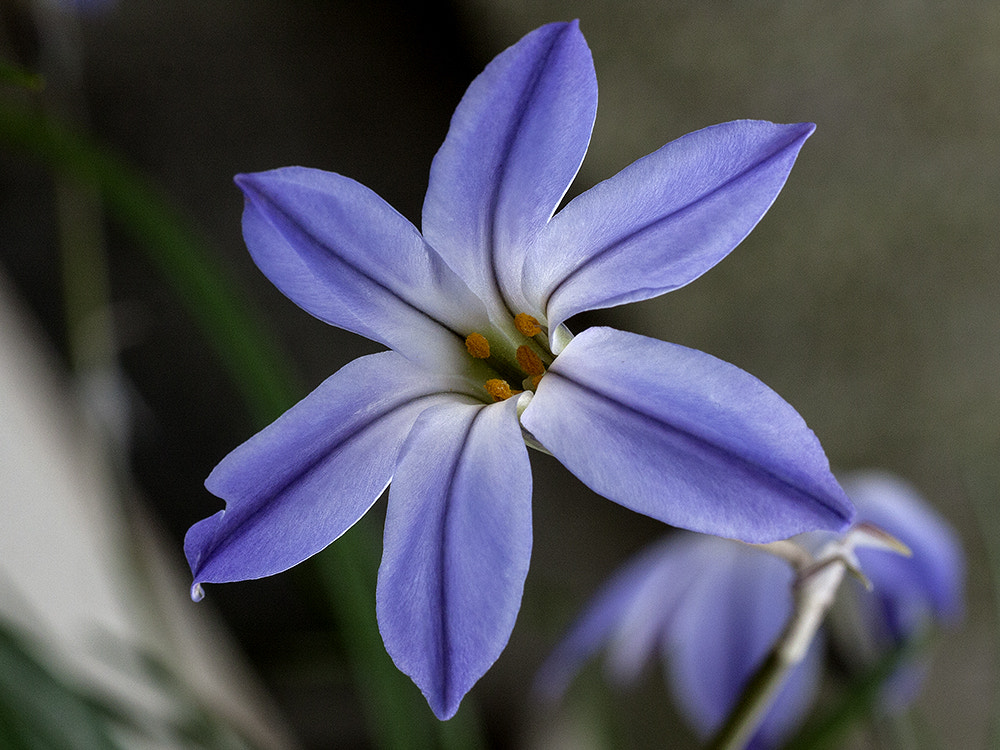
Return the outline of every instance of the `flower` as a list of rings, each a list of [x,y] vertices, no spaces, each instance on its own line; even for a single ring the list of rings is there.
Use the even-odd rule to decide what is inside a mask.
[[[257,265],[285,295],[316,317],[385,345],[390,351],[362,357],[343,367],[282,417],[224,458],[205,483],[227,508],[192,526],[184,543],[198,599],[203,583],[250,579],[281,572],[318,552],[353,526],[391,482],[376,600],[381,635],[393,660],[420,686],[436,715],[446,719],[506,646],[519,607],[531,549],[531,473],[526,445],[550,452],[591,488],[618,503],[673,525],[756,541],[780,538],[811,528],[841,529],[853,512],[815,437],[792,407],[751,375],[701,352],[608,328],[592,328],[572,337],[564,322],[575,313],[653,297],[686,284],[718,262],[749,232],[774,200],[812,126],[739,120],[698,131],[669,144],[571,201],[554,214],[584,158],[596,110],[596,80],[588,47],[575,22],[544,25],[498,56],[468,88],[432,165],[420,232],[371,191],[342,175],[295,167],[236,177],[245,195],[244,238]]]
[[[911,485],[898,477],[884,471],[868,470],[842,476],[842,485],[856,503],[860,518],[883,528],[908,546],[913,554],[908,558],[865,549],[857,552],[861,568],[871,583],[870,590],[856,582],[847,588],[845,599],[832,623],[838,649],[859,669],[869,669],[881,658],[894,649],[917,642],[936,624],[955,625],[963,616],[965,564],[961,543],[951,526],[931,508]],[[907,658],[882,687],[880,704],[886,711],[898,711],[909,705],[918,693],[927,664],[926,653],[918,653]]]
[[[620,686],[636,680],[644,664],[656,653],[662,658],[671,690],[686,718],[702,738],[716,732],[737,702],[743,688],[781,634],[793,610],[793,567],[767,550],[724,539],[682,532],[672,535],[642,551],[603,586],[540,670],[536,690],[550,699],[561,695],[580,666],[607,644],[607,666],[612,681]],[[901,479],[883,472],[869,471],[845,475],[842,483],[857,506],[859,523],[873,524],[910,548],[911,557],[861,544],[853,553],[872,590],[853,580],[834,606],[832,619],[838,647],[849,645],[865,669],[897,647],[912,642],[933,625],[954,623],[962,613],[964,565],[961,547],[951,528]],[[777,747],[802,720],[813,699],[821,674],[825,635],[821,629],[806,654],[782,686],[748,747],[760,749]],[[880,706],[892,710],[903,706],[915,696],[922,672],[920,664],[904,663],[882,688]],[[831,534],[808,534],[794,542],[806,556],[831,540]]]
[[[703,740],[717,731],[735,705],[746,682],[764,660],[792,613],[793,568],[782,559],[764,550],[727,539],[680,532],[649,546],[621,569],[599,591],[540,670],[536,684],[537,692],[551,700],[562,694],[579,668],[606,645],[609,679],[619,687],[636,682],[644,665],[655,655],[661,656],[667,681],[684,717]],[[748,747],[757,749],[777,747],[800,722],[818,687],[824,638],[815,637],[803,660],[792,670]]]

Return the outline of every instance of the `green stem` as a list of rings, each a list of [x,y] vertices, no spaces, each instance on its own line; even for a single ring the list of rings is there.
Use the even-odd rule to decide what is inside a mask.
[[[745,747],[755,732],[787,674],[794,665],[782,659],[778,648],[773,648],[764,661],[746,685],[737,704],[708,746],[708,750],[739,750]]]
[[[24,69],[14,64],[4,60],[0,60],[0,83],[11,85],[18,88],[26,89],[30,91],[38,91],[44,88],[44,80],[42,76],[38,74]]]

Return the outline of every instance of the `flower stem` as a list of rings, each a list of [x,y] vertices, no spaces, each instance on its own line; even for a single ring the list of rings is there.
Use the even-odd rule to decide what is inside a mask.
[[[794,587],[795,606],[782,634],[745,687],[735,707],[708,747],[712,750],[738,750],[745,747],[759,726],[778,691],[789,673],[805,656],[819,626],[832,603],[848,565],[843,557],[834,556],[802,571]]]
[[[795,664],[782,661],[778,648],[773,648],[745,687],[735,707],[708,746],[709,750],[738,750],[745,747],[760,724],[775,694],[780,687],[786,675]]]
[[[800,549],[789,551],[787,541],[761,546],[788,560],[797,568],[798,575],[793,585],[794,607],[785,628],[763,662],[748,682],[735,706],[708,746],[709,750],[739,750],[745,747],[754,735],[782,684],[792,669],[803,660],[821,623],[832,604],[846,572],[850,571],[869,585],[860,570],[854,552],[855,547],[863,546],[887,549],[903,554],[910,554],[905,546],[873,525],[862,523],[850,529],[843,537],[827,543],[813,558]]]

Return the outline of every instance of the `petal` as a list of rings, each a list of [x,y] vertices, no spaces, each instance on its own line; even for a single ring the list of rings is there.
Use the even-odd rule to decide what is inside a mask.
[[[464,338],[469,332],[482,327],[487,319],[482,304],[424,241],[415,227],[374,193],[355,181],[336,174],[298,166],[236,177],[246,197],[243,226],[245,242],[259,268],[289,298],[319,319],[384,344],[425,367],[455,369],[464,361]]]
[[[576,22],[550,24],[539,28],[496,57],[472,83],[455,112],[447,138],[433,161],[421,225],[426,238],[483,299],[495,299],[498,292],[520,295],[524,247],[548,221],[577,172],[585,154],[596,114],[597,86],[591,55]],[[518,300],[506,299],[507,306],[520,307]]]
[[[674,570],[675,575],[689,575],[697,580],[670,623],[663,645],[671,688],[684,713],[703,737],[718,729],[735,704],[744,687],[782,631],[792,609],[793,572],[785,562],[764,552],[710,536],[697,539],[703,551],[699,566]],[[755,737],[754,747],[773,747],[801,720],[813,697],[819,676],[820,639],[815,639],[804,661],[792,671],[775,699]]]
[[[619,570],[605,583],[539,671],[535,683],[535,690],[545,698],[554,699],[562,695],[579,669],[604,646],[610,643],[609,665],[612,681],[624,685],[634,681],[645,664],[659,647],[664,625],[695,580],[693,573],[703,563],[690,557],[702,547],[691,543],[700,538],[693,534],[674,537],[648,547]]]
[[[858,557],[866,574],[872,581],[875,590],[882,598],[917,600],[944,620],[957,620],[962,614],[965,565],[962,547],[956,533],[944,519],[934,511],[910,484],[886,472],[867,471],[851,473],[842,478],[842,484],[858,508],[858,520],[872,522],[910,547],[913,556],[905,557],[893,553],[866,549],[858,550]]]
[[[527,453],[517,419],[517,398],[491,405],[448,404],[426,410],[417,421],[402,451],[396,476],[391,487],[377,592],[378,619],[385,646],[399,668],[415,681],[440,719],[451,718],[464,695],[497,659],[508,641],[518,612],[531,549],[531,476]]]
[[[774,541],[808,530],[843,528],[853,515],[852,505],[833,477],[821,445],[794,409],[757,379],[735,367],[699,351],[608,328],[591,328],[576,336],[554,362],[522,416],[522,424],[572,472],[595,491],[627,507],[676,526],[752,542]]]
[[[654,297],[689,283],[720,261],[748,234],[772,204],[781,189],[803,143],[814,130],[814,124],[782,125],[761,121],[735,121],[700,130],[673,141],[574,199],[553,219],[525,262],[524,294],[544,310],[551,330],[576,313]]]
[[[255,579],[282,571],[319,552],[356,522],[378,498],[391,478],[400,446],[419,413],[431,404],[456,398],[454,394],[444,392],[449,384],[435,383],[395,353],[386,352],[357,359],[337,372],[284,415],[224,458],[205,482],[209,491],[226,500],[226,509],[192,526],[185,540],[185,552],[194,575],[194,596],[200,596],[200,583]]]

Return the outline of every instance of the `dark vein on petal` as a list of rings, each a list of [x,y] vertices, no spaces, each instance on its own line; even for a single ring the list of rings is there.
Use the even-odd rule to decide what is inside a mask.
[[[486,240],[489,251],[489,266],[494,286],[505,306],[512,315],[516,314],[505,294],[500,282],[497,264],[495,241],[497,230],[496,225],[498,220],[497,208],[510,162],[510,155],[522,131],[530,103],[535,99],[549,60],[553,55],[556,48],[563,37],[565,30],[552,39],[548,49],[540,63],[536,65],[531,77],[524,87],[518,100],[519,114],[515,122],[508,132],[497,161],[497,175],[489,202],[488,209],[489,221]]]
[[[621,246],[654,229],[659,225],[680,216],[696,207],[713,196],[736,183],[786,149],[788,145],[787,141],[767,154],[767,156],[756,161],[745,169],[710,190],[700,195],[693,201],[676,210],[655,219],[613,241],[597,252],[581,260],[579,264],[562,278],[547,294],[543,309],[547,309],[553,297],[573,278],[584,270]]]
[[[373,277],[361,268],[350,262],[335,248],[322,241],[311,232],[302,227],[289,212],[285,211],[281,205],[272,200],[260,191],[254,190],[255,194],[262,202],[266,202],[275,212],[283,217],[288,224],[287,228],[276,225],[268,216],[269,220],[283,236],[287,236],[286,228],[301,235],[300,239],[304,239],[308,243],[319,248],[334,260],[391,297],[396,299],[415,312],[435,323],[464,341],[465,334],[453,328],[424,309],[377,279]],[[315,274],[309,262],[303,257],[304,262],[311,272]],[[289,243],[293,248],[295,243]]]
[[[846,520],[845,516],[834,506],[782,476],[761,465],[730,451],[724,447],[713,442],[709,439],[664,421],[659,417],[619,401],[592,387],[563,373],[550,369],[545,377],[550,378],[555,376],[603,401],[623,410],[630,412],[661,427],[666,431],[680,436],[703,447],[707,452],[724,458],[723,463],[734,461],[742,466],[749,475],[761,474],[768,478],[772,484],[780,488],[786,488],[793,496],[801,496],[824,509],[833,515]]]
[[[373,418],[359,425],[355,429],[339,434],[335,442],[316,451],[315,455],[284,482],[277,487],[269,489],[266,495],[249,501],[255,503],[253,510],[239,518],[234,525],[227,526],[223,536],[218,536],[223,528],[225,515],[221,518],[213,541],[200,554],[198,565],[198,574],[203,570],[208,560],[226,547],[230,541],[236,537],[242,529],[250,525],[269,507],[287,497],[286,493],[296,485],[300,483],[334,452],[362,435],[383,419],[415,403],[441,396],[443,392],[432,392],[414,398],[410,398],[393,403],[384,408]],[[199,582],[197,573],[194,582]]]
[[[446,703],[450,703],[449,693],[451,686],[450,671],[449,667],[450,663],[451,639],[447,614],[449,600],[446,574],[448,542],[450,527],[449,518],[451,514],[454,494],[455,480],[471,435],[476,423],[484,411],[484,407],[478,410],[469,422],[461,441],[448,476],[447,490],[441,520],[439,559],[439,579],[438,583],[441,606],[440,611],[441,657],[441,671],[440,678],[442,690]]]

